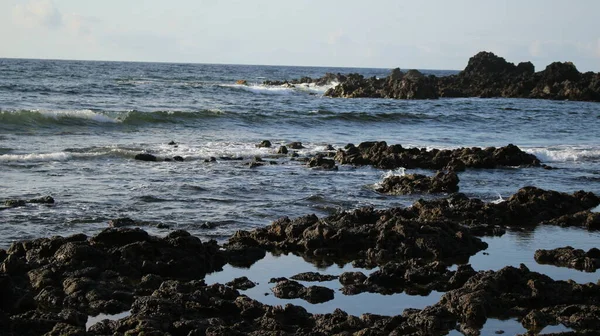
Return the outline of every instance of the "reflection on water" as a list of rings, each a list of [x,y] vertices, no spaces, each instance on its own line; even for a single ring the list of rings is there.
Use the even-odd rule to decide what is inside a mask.
[[[511,335],[524,334],[528,331],[515,319],[502,320],[496,319],[488,319],[483,327],[480,331],[480,335],[494,335],[498,334]],[[549,325],[542,329],[538,334],[539,335],[572,331],[572,329],[568,328],[561,324],[553,326]],[[452,330],[447,336],[459,336],[464,334],[456,330]]]
[[[99,322],[106,319],[111,320],[117,320],[128,317],[131,315],[131,311],[126,311],[121,313],[112,315],[102,314],[100,314],[96,316],[88,316],[88,319],[86,323],[86,329],[87,331],[90,327]]]
[[[331,301],[319,304],[312,304],[300,299],[280,299],[272,295],[271,289],[276,284],[268,283],[271,278],[278,277],[290,277],[299,273],[312,271],[332,275],[339,275],[345,272],[358,271],[368,275],[378,269],[371,270],[356,268],[349,264],[343,266],[337,265],[326,266],[322,264],[317,267],[301,258],[292,254],[276,256],[268,252],[266,257],[254,264],[249,268],[236,268],[228,265],[220,272],[207,275],[205,279],[207,284],[220,283],[226,283],[237,277],[246,276],[253,282],[258,283],[256,287],[240,292],[253,299],[269,305],[284,305],[288,303],[304,307],[311,313],[332,313],[337,307],[350,314],[358,316],[364,313],[369,313],[392,316],[401,314],[405,308],[423,308],[438,302],[443,294],[435,291],[427,296],[413,296],[402,293],[390,295],[367,293],[349,296],[343,294],[338,290],[342,287],[338,280],[323,282],[299,282],[306,286],[316,285],[330,288],[335,291],[335,298]]]
[[[486,237],[482,239],[490,245],[487,250],[481,252],[470,258],[469,262],[476,271],[483,270],[497,270],[509,265],[518,267],[523,262],[530,270],[545,274],[556,280],[566,280],[571,279],[580,283],[594,282],[598,281],[598,271],[589,273],[567,268],[548,265],[539,265],[534,258],[536,249],[552,249],[560,247],[570,246],[588,251],[591,247],[599,247],[600,233],[579,228],[563,228],[555,226],[542,225],[532,230],[518,231],[509,231],[501,237]]]

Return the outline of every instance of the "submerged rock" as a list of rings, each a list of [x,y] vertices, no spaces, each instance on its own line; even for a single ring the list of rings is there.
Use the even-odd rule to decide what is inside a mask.
[[[54,204],[55,202],[54,198],[50,196],[43,196],[45,197],[36,198],[27,200],[15,199],[6,200],[3,205],[8,208],[13,208],[25,206],[29,203],[38,204]]]
[[[268,140],[265,140],[261,141],[258,145],[257,143],[256,147],[261,148],[270,148],[272,145],[270,141]]]
[[[302,144],[301,142],[292,142],[288,144],[287,143],[287,148],[292,149],[301,149],[305,148]]]
[[[139,153],[141,154],[137,154],[134,158],[136,160],[153,162],[158,161],[158,158],[155,156],[151,154],[147,153]]]
[[[325,157],[322,155],[317,155],[313,157],[308,161],[307,166],[313,168],[320,168],[328,170],[336,170],[337,168],[335,161],[333,159],[329,159]]]

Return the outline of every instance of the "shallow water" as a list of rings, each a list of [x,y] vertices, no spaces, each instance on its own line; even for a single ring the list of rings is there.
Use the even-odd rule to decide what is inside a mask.
[[[330,275],[339,275],[345,272],[351,272],[358,271],[368,275],[378,269],[368,269],[355,268],[351,264],[317,267],[301,258],[292,254],[276,256],[267,252],[267,256],[254,264],[249,268],[238,268],[226,265],[223,271],[207,275],[205,279],[207,284],[220,283],[226,283],[236,278],[245,276],[259,285],[247,290],[240,290],[244,295],[268,305],[284,305],[288,303],[304,307],[311,313],[332,313],[336,308],[340,308],[349,314],[359,316],[364,313],[369,313],[392,316],[401,314],[405,308],[424,308],[439,301],[443,293],[433,291],[429,296],[415,296],[402,293],[390,295],[384,295],[369,293],[363,293],[356,295],[344,295],[339,290],[343,287],[338,280],[318,282],[297,281],[307,287],[314,285],[332,288],[335,292],[333,300],[318,304],[312,304],[300,299],[279,299],[272,294],[271,289],[277,284],[268,282],[271,278],[280,277],[288,278],[299,273],[312,271]]]
[[[600,231],[590,231],[578,228],[563,228],[552,226],[542,225],[532,230],[522,231],[508,231],[503,237],[484,237],[483,240],[489,244],[488,249],[481,251],[470,258],[469,262],[476,271],[483,270],[498,270],[506,266],[513,266],[517,267],[522,263],[527,266],[530,270],[548,275],[555,280],[573,280],[580,283],[596,282],[600,281],[600,272],[586,272],[568,268],[538,264],[534,258],[535,251],[539,249],[551,249],[568,246],[587,251],[593,247],[599,247]]]

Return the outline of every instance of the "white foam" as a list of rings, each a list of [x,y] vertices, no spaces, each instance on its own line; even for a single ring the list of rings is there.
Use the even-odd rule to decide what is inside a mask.
[[[337,82],[333,82],[327,85],[319,86],[314,83],[305,83],[297,84],[296,86],[299,90],[306,91],[313,93],[317,93],[324,94],[328,89],[336,87],[336,86],[340,84]]]
[[[381,181],[374,183],[373,186],[374,189],[378,189],[383,186],[382,185],[383,181],[388,178],[395,176],[399,176],[401,177],[406,175],[406,170],[403,166],[394,170],[390,170],[386,172],[381,175]]]
[[[500,196],[502,195],[498,193],[498,195],[497,193],[498,199],[492,201],[489,203],[495,204],[499,204],[505,202],[505,198],[504,200],[502,196]]]
[[[106,115],[99,113],[93,111],[88,109],[83,110],[34,110],[31,112],[38,112],[41,116],[58,120],[62,118],[75,118],[91,120],[98,122],[105,123],[118,123],[120,120],[113,119]]]
[[[307,92],[312,93],[323,94],[329,89],[340,84],[337,82],[332,82],[331,84],[319,86],[314,83],[303,83],[291,85],[285,85],[275,86],[260,84],[250,84],[246,85],[240,84],[223,84],[219,86],[241,89],[255,93],[264,94],[270,94],[283,95],[290,94],[296,92]]]
[[[57,152],[53,153],[44,153],[38,154],[34,153],[28,154],[10,154],[0,155],[0,162],[37,162],[60,161],[65,161],[71,158],[73,154],[62,152]]]
[[[293,87],[277,86],[270,86],[259,84],[241,85],[243,84],[223,84],[219,86],[229,87],[246,90],[254,93],[265,94],[285,95],[293,93]]]
[[[583,161],[591,159],[600,159],[600,148],[569,146],[562,146],[558,147],[548,147],[524,149],[527,152],[534,155],[543,162],[570,162]]]
[[[255,156],[266,157],[272,156],[276,158],[279,146],[287,144],[285,141],[271,140],[273,146],[269,148],[260,148],[255,146],[259,141],[250,143],[246,142],[223,142],[219,141],[203,143],[199,145],[193,146],[183,143],[178,143],[177,147],[164,144],[159,145],[155,148],[151,148],[152,153],[160,157],[172,157],[178,155],[188,159],[205,159],[209,157],[251,158]],[[297,152],[301,155],[310,155],[323,151],[323,146],[319,144],[307,143],[302,143],[305,148],[297,150],[292,150]]]

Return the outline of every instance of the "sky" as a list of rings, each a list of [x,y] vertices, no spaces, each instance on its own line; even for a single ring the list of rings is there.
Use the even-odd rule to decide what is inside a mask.
[[[571,61],[582,71],[600,72],[600,1],[594,0],[412,0],[294,0],[146,0],[142,1],[124,0],[0,0],[0,57],[22,58],[247,64],[437,69],[459,70],[465,67],[469,58],[480,51],[491,51],[511,62],[532,61],[538,72],[554,61]]]

